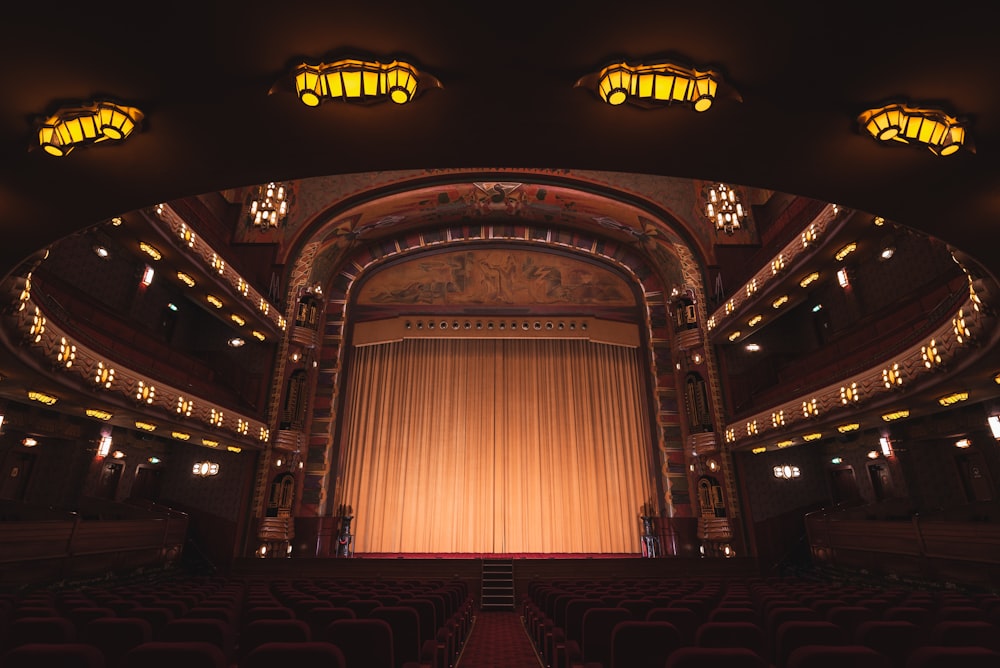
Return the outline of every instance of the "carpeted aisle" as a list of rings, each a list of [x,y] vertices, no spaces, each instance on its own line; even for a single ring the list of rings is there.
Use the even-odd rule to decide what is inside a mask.
[[[519,616],[516,612],[478,611],[471,633],[460,656],[455,668],[540,668],[542,664],[537,655]]]

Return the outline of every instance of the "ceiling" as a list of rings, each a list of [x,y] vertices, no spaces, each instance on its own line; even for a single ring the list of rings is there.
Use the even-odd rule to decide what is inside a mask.
[[[54,1],[43,12],[6,14],[0,49],[0,231],[0,278],[54,240],[121,214],[180,198],[277,180],[404,169],[540,169],[601,170],[714,180],[803,196],[874,214],[929,234],[965,252],[963,262],[1000,277],[1000,250],[990,245],[1000,204],[1000,49],[994,35],[1000,8],[982,4],[973,13],[954,6],[944,21],[941,13],[839,3],[826,9],[802,2],[764,11],[750,3],[533,3],[476,4],[380,2],[377,7],[299,0],[282,3],[176,2],[143,9]],[[405,59],[439,79],[444,87],[428,91],[410,104],[302,106],[291,93],[268,93],[302,59],[327,61],[348,55]],[[617,58],[636,63],[666,58],[720,71],[742,100],[722,99],[701,115],[683,108],[610,107],[573,83]],[[107,96],[143,110],[142,130],[118,146],[95,146],[58,159],[32,148],[35,122],[66,102],[87,102]],[[966,121],[975,149],[940,158],[920,148],[881,145],[858,131],[857,114],[890,99],[939,106]]]
[[[90,5],[57,1],[38,13],[16,12],[4,17],[0,110],[0,225],[6,234],[0,255],[0,276],[55,239],[118,214],[164,201],[262,182],[340,173],[413,168],[537,168],[598,169],[710,179],[802,195],[882,215],[968,250],[993,273],[1000,273],[1000,253],[988,246],[1000,201],[1000,87],[995,85],[1000,58],[994,31],[1000,9],[987,5],[941,13],[844,3],[825,9],[806,2],[764,11],[750,3],[617,3],[610,5],[539,3],[468,4],[381,2],[376,8],[327,2],[245,3],[163,3],[161,9]],[[406,105],[304,107],[291,94],[267,93],[298,59],[347,54],[406,58],[444,84]],[[637,63],[664,56],[720,70],[743,100],[721,100],[705,114],[678,108],[652,110],[605,105],[573,83],[618,56]],[[99,146],[57,159],[31,147],[33,121],[65,101],[89,101],[102,94],[138,107],[146,114],[142,131],[117,147]],[[916,148],[880,145],[857,131],[856,116],[874,104],[898,98],[938,105],[967,120],[976,150],[942,158]]]

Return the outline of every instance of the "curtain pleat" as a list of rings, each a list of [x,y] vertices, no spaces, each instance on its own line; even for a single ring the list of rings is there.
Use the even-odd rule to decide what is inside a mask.
[[[355,348],[347,381],[335,502],[353,509],[356,553],[639,553],[640,510],[655,494],[653,455],[639,352],[633,348],[577,340],[451,339],[415,339]]]

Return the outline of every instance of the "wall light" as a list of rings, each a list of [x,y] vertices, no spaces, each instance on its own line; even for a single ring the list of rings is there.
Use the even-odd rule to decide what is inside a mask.
[[[951,155],[963,147],[974,153],[975,149],[967,137],[964,123],[939,109],[910,106],[906,104],[893,103],[885,106],[866,110],[857,119],[861,128],[879,142],[894,141],[917,146],[924,146],[937,155]]]
[[[783,479],[790,479],[800,477],[800,470],[797,466],[785,465],[773,466],[773,473],[776,478]]]
[[[881,451],[882,455],[888,458],[892,456],[892,444],[890,438],[887,436],[880,436],[879,441]]]
[[[714,70],[685,67],[676,63],[664,61],[650,64],[631,65],[625,62],[618,62],[605,67],[597,73],[584,76],[576,82],[575,87],[582,87],[595,91],[601,100],[613,106],[621,105],[626,102],[647,108],[680,104],[688,106],[699,113],[708,110],[718,96],[723,94],[738,101],[742,101],[739,95],[725,84],[721,75]]]
[[[204,461],[193,464],[192,472],[193,474],[200,477],[205,477],[217,475],[219,471],[219,464],[214,462]]]
[[[388,100],[398,104],[410,102],[419,93],[430,88],[442,88],[441,83],[433,76],[420,72],[411,64],[397,60],[387,63],[355,59],[342,59],[334,62],[317,64],[303,63],[294,68],[291,77],[297,97],[306,106],[315,107],[326,101],[335,100],[364,104],[378,103]]]
[[[967,438],[963,438],[958,440],[954,443],[955,447],[964,449],[971,447],[971,440]]]
[[[990,415],[988,418],[988,422],[993,438],[1000,440],[1000,416],[996,415]]]
[[[78,146],[92,145],[106,141],[123,141],[131,135],[143,118],[143,113],[133,107],[122,106],[108,101],[102,101],[87,105],[63,107],[38,125],[38,145],[52,156],[66,156]]]

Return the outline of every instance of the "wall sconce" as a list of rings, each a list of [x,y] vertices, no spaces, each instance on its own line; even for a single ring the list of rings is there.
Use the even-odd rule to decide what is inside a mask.
[[[705,187],[702,192],[705,203],[705,214],[707,219],[714,224],[717,230],[724,232],[728,235],[732,235],[736,230],[741,228],[742,223],[746,218],[747,212],[735,190],[731,187],[722,183],[715,183]]]
[[[628,102],[637,106],[649,108],[679,104],[688,106],[697,112],[707,111],[720,94],[739,101],[743,101],[736,92],[726,85],[719,73],[711,69],[690,68],[671,62],[631,65],[625,62],[618,62],[604,68],[597,73],[584,76],[576,82],[575,87],[582,87],[595,91],[601,100],[613,106]]]
[[[22,441],[22,445],[27,448],[35,447],[38,443],[37,439],[30,437],[25,437]]]
[[[307,106],[315,107],[328,100],[336,100],[364,104],[383,102],[388,99],[397,104],[404,104],[411,101],[419,93],[429,88],[442,88],[441,82],[433,76],[420,72],[411,64],[397,60],[387,63],[354,59],[343,59],[330,63],[311,64],[303,62],[294,68],[291,77],[295,92],[300,101]]]
[[[866,110],[857,119],[860,126],[877,141],[882,142],[894,141],[917,146],[924,146],[937,155],[951,155],[963,147],[974,153],[975,149],[968,140],[965,128],[962,122],[939,109],[916,107],[894,102],[885,106]]]
[[[1000,416],[996,415],[990,415],[988,418],[988,424],[990,428],[992,435],[994,439],[1000,440]]]
[[[214,476],[218,474],[219,470],[219,463],[204,461],[193,464],[192,472],[195,476],[202,477]]]
[[[283,183],[270,182],[252,188],[247,198],[246,218],[248,226],[256,227],[263,231],[278,227],[285,223],[293,197],[292,189]]]
[[[122,106],[108,101],[102,101],[93,104],[60,108],[57,112],[43,121],[38,128],[38,143],[48,154],[56,156],[65,156],[78,146],[90,145],[109,140],[114,141],[123,141],[131,135],[143,118],[143,113],[133,107]]]
[[[785,465],[773,466],[773,473],[776,478],[783,479],[790,479],[800,477],[800,470],[797,466]]]
[[[102,433],[98,446],[97,452],[97,456],[102,458],[107,456],[109,454],[112,443],[112,436],[108,433]]]
[[[880,436],[879,440],[880,448],[882,455],[887,458],[892,456],[892,444],[890,438],[887,436]]]
[[[954,443],[955,447],[963,449],[971,447],[971,440],[967,438],[963,438],[958,440]]]

